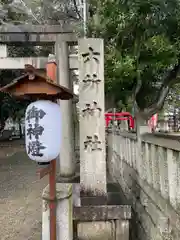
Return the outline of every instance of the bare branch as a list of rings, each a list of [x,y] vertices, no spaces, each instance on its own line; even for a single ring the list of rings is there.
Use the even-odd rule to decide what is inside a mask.
[[[164,79],[163,84],[165,86],[172,86],[177,80],[178,75],[180,70],[180,58],[179,56],[178,62],[175,66],[168,74],[166,78]]]
[[[76,0],[73,0],[73,5],[74,3],[75,10],[80,20],[81,18],[82,20],[82,16],[80,14],[78,9]]]
[[[165,99],[167,96],[170,89],[170,86],[163,86],[160,91],[158,95],[159,97],[158,96],[158,101],[147,108],[144,109],[144,116],[148,116],[145,118],[149,118],[150,117],[156,113],[161,110],[164,104]]]
[[[36,22],[37,21],[40,25],[41,23],[37,18],[30,7],[22,0],[20,0],[20,1],[23,6],[23,7],[28,15],[32,16]],[[23,10],[22,8],[21,10]]]

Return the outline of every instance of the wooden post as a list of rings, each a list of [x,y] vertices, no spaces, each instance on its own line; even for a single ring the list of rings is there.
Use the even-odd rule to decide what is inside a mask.
[[[105,129],[104,106],[104,52],[103,39],[98,39],[88,38],[86,39],[79,39],[79,95],[80,117],[80,174],[81,194],[84,198],[84,200],[86,196],[91,196],[102,197],[103,200],[105,195],[105,198],[107,193],[106,184],[106,169],[105,146]],[[104,204],[99,200],[94,204]],[[86,204],[81,201],[81,205]]]
[[[61,177],[69,178],[75,175],[75,163],[74,159],[73,136],[73,124],[72,115],[73,109],[72,104],[72,100],[67,100],[69,101],[60,101],[61,110],[62,114],[62,141],[59,165],[59,173]],[[73,85],[70,80],[69,59],[69,54],[67,42],[65,42],[61,41],[61,37],[58,37],[57,40],[56,45],[57,67],[57,71],[58,83],[65,87],[67,87],[72,90],[73,89]]]

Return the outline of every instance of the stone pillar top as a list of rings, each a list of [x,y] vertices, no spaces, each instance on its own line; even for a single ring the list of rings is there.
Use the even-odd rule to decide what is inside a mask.
[[[56,196],[58,200],[69,198],[72,194],[72,184],[64,183],[56,183]],[[49,193],[49,183],[44,189],[43,191],[42,198],[46,200],[50,200]]]

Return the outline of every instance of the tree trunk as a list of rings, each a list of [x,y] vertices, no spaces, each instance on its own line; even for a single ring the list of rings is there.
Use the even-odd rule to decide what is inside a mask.
[[[113,109],[115,105],[115,103],[114,96],[108,97],[106,95],[105,100],[105,108],[107,113],[108,111],[109,110],[113,111]]]
[[[174,132],[176,132],[176,127],[177,123],[176,116],[176,108],[174,106],[174,112],[173,113],[174,117],[173,115],[174,121]]]
[[[20,120],[18,121],[19,129],[20,139],[22,139],[22,132],[21,121]]]
[[[5,125],[5,121],[1,120],[0,125],[0,131],[1,133],[4,129]]]

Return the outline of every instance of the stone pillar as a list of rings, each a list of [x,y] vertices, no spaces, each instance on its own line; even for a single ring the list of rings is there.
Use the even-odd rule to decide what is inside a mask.
[[[127,120],[123,121],[125,120],[121,121],[120,125],[120,129],[123,131],[128,131],[128,124]]]
[[[165,132],[169,132],[169,124],[168,123],[169,117],[168,113],[165,113],[164,116],[164,130]]]
[[[136,115],[135,121],[136,123],[136,131],[137,139],[137,143],[136,148],[137,146],[137,152],[136,152],[137,154],[136,158],[137,170],[140,176],[142,176],[144,175],[143,166],[144,168],[143,156],[142,139],[142,135],[146,133],[150,132],[150,129],[146,120],[143,119],[140,115]]]
[[[74,142],[73,137],[73,118],[72,120],[73,115],[73,111],[72,100],[65,101],[61,100],[60,103],[61,110],[62,114],[62,142],[60,156],[59,167],[59,171],[60,177],[68,178],[74,176],[75,172],[74,148],[73,145]],[[57,39],[56,47],[57,65],[57,72],[58,82],[59,84],[72,90],[73,89],[73,85],[70,78],[69,63],[69,53],[68,46],[67,42],[63,42],[59,36]]]
[[[129,240],[129,221],[127,220],[116,220],[115,223],[116,234],[115,239],[125,240]]]
[[[57,233],[57,240],[72,240],[73,238],[73,230],[72,225],[73,219],[72,212],[72,184],[65,184],[57,183],[56,186],[57,207],[56,209],[57,213],[56,212]],[[50,219],[49,203],[50,199],[49,198],[49,185],[47,185],[45,189],[43,191],[43,204],[42,225],[42,240],[50,240]]]
[[[79,239],[88,240],[96,240],[100,239],[107,240],[113,240],[116,238],[112,238],[113,234],[114,236],[112,224],[110,221],[106,221],[102,222],[102,221],[97,222],[95,221],[90,223],[89,222],[79,223],[78,226],[78,235]]]
[[[2,58],[6,58],[7,56],[7,45],[1,44],[0,45],[0,57]]]
[[[104,106],[104,51],[103,40],[101,39],[85,38],[87,39],[79,39],[79,95],[80,117],[80,177],[81,193],[81,197],[90,196],[94,196],[99,197],[99,204],[102,204],[101,200],[106,196],[106,169],[105,146],[105,129]]]

